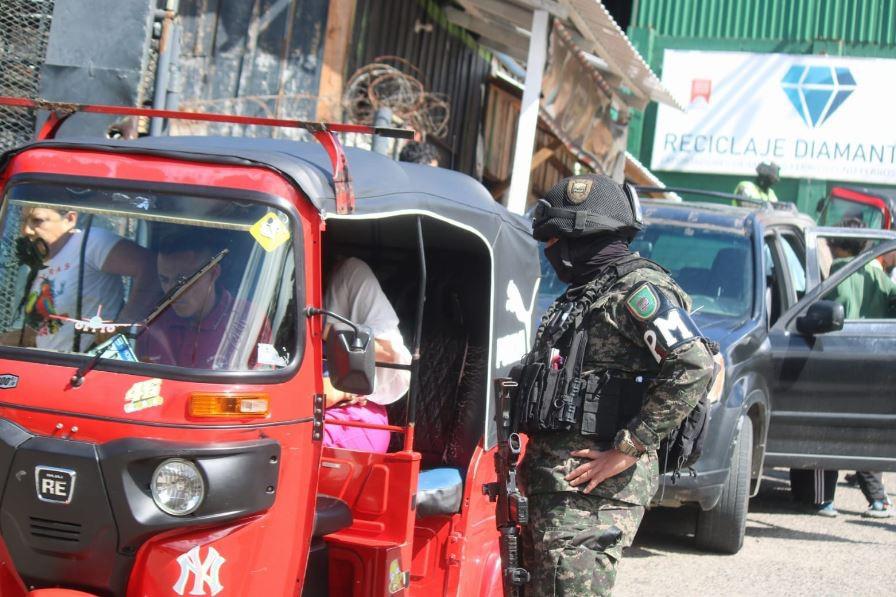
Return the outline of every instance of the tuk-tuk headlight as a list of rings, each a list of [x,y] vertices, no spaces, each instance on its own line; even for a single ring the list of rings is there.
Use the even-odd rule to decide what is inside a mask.
[[[158,508],[167,513],[174,516],[185,516],[195,511],[202,502],[205,496],[205,486],[203,478],[195,464],[187,460],[176,458],[172,458],[163,462],[156,468],[151,481],[151,491],[153,499]]]

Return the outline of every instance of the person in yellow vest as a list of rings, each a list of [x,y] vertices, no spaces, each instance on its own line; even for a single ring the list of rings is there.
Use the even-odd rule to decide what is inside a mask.
[[[757,177],[752,181],[741,181],[737,186],[734,193],[751,199],[756,199],[773,202],[777,202],[777,197],[774,191],[771,187],[779,181],[780,167],[773,162],[763,162],[756,167]],[[738,204],[735,200],[733,204]]]

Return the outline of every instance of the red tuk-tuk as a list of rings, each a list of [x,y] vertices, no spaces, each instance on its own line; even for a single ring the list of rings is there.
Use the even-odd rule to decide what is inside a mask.
[[[539,271],[537,253],[526,222],[497,205],[479,184],[464,175],[432,167],[400,163],[363,150],[342,151],[325,125],[307,125],[324,144],[241,138],[148,137],[136,140],[42,140],[8,152],[0,160],[0,247],[8,270],[0,278],[0,542],[0,595],[20,595],[275,595],[502,594],[502,577],[494,508],[481,486],[495,480],[495,432],[491,379],[505,374],[529,346]],[[321,446],[325,422],[322,295],[324,259],[336,253],[354,255],[370,264],[400,319],[402,333],[412,346],[411,391],[389,411],[390,452],[372,453]],[[197,339],[187,349],[166,347],[162,327],[199,287],[210,296],[187,326]],[[205,248],[200,264],[161,260],[165,244],[173,239]],[[66,223],[66,244],[46,252],[34,230]],[[139,269],[117,263],[139,258],[158,280]],[[328,360],[344,357],[328,344]]]
[[[818,212],[818,225],[823,226],[838,226],[844,217],[855,217],[863,221],[866,227],[880,229],[894,229],[894,218],[896,218],[896,189],[855,186],[839,185],[833,187],[827,197],[819,201],[817,208]]]

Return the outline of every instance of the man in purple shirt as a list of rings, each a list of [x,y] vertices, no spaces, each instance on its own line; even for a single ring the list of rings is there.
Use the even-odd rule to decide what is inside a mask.
[[[238,343],[246,324],[248,305],[236,303],[230,292],[219,283],[222,265],[218,264],[199,279],[141,334],[137,344],[138,359],[145,362],[201,369],[227,369],[236,346],[228,346],[227,337]],[[217,254],[220,244],[209,231],[185,230],[163,237],[158,248],[157,264],[159,281],[163,292],[168,292],[181,278],[190,276]],[[265,323],[257,341],[266,341],[270,334],[270,325]],[[254,349],[247,365],[254,368],[256,355]],[[232,317],[235,310],[239,311],[236,317]]]

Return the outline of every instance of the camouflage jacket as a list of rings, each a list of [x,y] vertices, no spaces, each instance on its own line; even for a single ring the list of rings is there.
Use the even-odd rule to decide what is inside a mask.
[[[638,415],[626,426],[648,450],[634,466],[599,485],[591,494],[639,505],[647,505],[656,489],[658,474],[656,450],[663,438],[678,426],[708,389],[713,370],[712,354],[704,341],[698,337],[671,350],[659,363],[644,339],[644,327],[631,306],[637,298],[644,282],[648,282],[676,306],[689,312],[691,304],[689,297],[666,273],[641,267],[623,276],[604,294],[596,300],[582,325],[588,325],[588,348],[583,360],[583,371],[613,369],[634,373],[649,372],[654,379],[648,384],[645,402]],[[580,490],[564,481],[564,476],[580,464],[582,460],[569,456],[571,451],[581,449],[608,449],[608,445],[598,445],[591,439],[576,432],[542,432],[530,437],[520,469],[521,480],[527,494]]]

